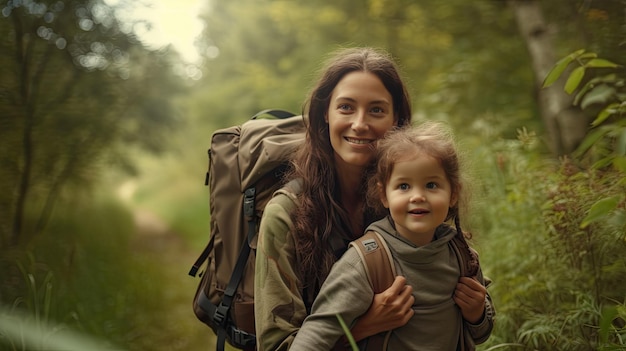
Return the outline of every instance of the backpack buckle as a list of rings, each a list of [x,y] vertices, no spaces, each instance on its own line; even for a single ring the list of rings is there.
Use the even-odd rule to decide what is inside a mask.
[[[226,307],[223,303],[219,303],[221,304],[217,307],[213,316],[213,320],[219,325],[223,325],[227,314],[229,309],[227,305]]]
[[[252,187],[245,190],[244,195],[243,209],[245,217],[251,218],[254,216],[255,212],[255,199],[256,189]]]
[[[252,346],[256,344],[256,339],[255,335],[246,332],[242,330],[238,329],[231,325],[230,332],[230,336],[232,341],[237,345],[244,347]]]

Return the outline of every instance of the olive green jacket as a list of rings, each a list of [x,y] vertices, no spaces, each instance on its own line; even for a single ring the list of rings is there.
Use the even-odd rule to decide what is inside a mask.
[[[298,266],[294,239],[292,235],[292,223],[289,215],[295,206],[295,196],[284,193],[279,193],[270,200],[265,208],[260,225],[256,256],[255,277],[255,325],[257,341],[257,350],[288,350],[294,337],[307,314],[301,291],[302,284],[299,280],[297,272]]]

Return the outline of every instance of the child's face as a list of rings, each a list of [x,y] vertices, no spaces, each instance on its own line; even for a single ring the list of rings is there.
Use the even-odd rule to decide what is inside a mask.
[[[384,206],[389,209],[399,234],[417,245],[422,246],[432,241],[436,228],[445,221],[449,208],[453,206],[456,200],[452,196],[452,189],[447,177],[438,160],[424,153],[419,153],[414,156],[395,163],[390,178],[384,189],[382,202]]]

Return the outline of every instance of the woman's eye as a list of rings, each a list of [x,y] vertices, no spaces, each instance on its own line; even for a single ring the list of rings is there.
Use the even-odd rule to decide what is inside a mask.
[[[381,114],[385,112],[385,110],[383,108],[379,107],[374,107],[371,109],[372,113],[379,114]]]
[[[351,106],[347,104],[340,104],[338,107],[339,110],[347,111],[351,110]]]

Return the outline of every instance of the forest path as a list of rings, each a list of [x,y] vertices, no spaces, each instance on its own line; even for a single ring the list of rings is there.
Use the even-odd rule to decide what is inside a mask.
[[[137,230],[137,235],[133,241],[133,251],[157,265],[160,273],[158,286],[163,287],[161,293],[162,297],[163,317],[167,319],[166,330],[157,330],[153,332],[155,338],[168,338],[159,342],[162,350],[182,351],[211,350],[215,347],[214,336],[211,330],[196,318],[192,309],[192,300],[199,282],[199,278],[193,278],[187,274],[193,262],[199,253],[188,245],[182,237],[170,229],[169,225],[159,216],[148,210],[138,209],[134,211],[134,219]]]

